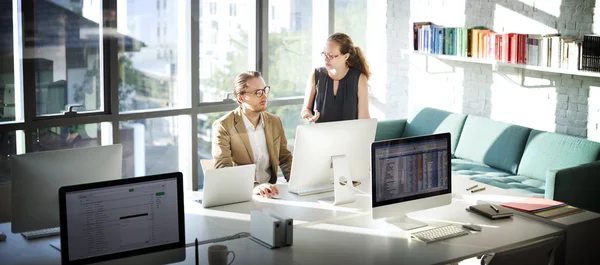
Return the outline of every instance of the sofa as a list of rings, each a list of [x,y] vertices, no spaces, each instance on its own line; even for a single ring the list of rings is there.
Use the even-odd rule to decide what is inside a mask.
[[[376,141],[446,132],[451,133],[452,169],[452,177],[464,177],[482,183],[522,193],[528,196],[537,196],[564,202],[573,206],[600,213],[600,143],[572,136],[542,131],[471,115],[458,114],[432,108],[422,108],[406,119],[389,120],[379,121],[377,126]]]

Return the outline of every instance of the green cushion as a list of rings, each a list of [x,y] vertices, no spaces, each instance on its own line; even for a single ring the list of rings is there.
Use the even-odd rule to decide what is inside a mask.
[[[583,164],[592,162],[597,160],[600,149],[600,143],[591,141],[581,138],[554,133],[545,132],[533,130],[528,139],[518,172],[519,174],[546,181],[546,173],[550,170],[562,169],[577,166]]]
[[[390,120],[378,121],[376,131],[375,141],[379,141],[386,140],[401,138],[406,125],[406,119],[398,119],[396,120]]]
[[[419,136],[424,135],[449,132],[451,135],[451,148],[453,155],[454,153],[467,115],[453,113],[432,108],[422,108],[413,117],[409,118],[408,123],[405,130],[404,129],[403,137]]]
[[[546,184],[542,181],[523,176],[516,176],[506,172],[495,169],[483,164],[461,159],[452,159],[452,177],[465,177],[475,181],[501,188],[518,192],[530,196],[544,197],[544,188]]]
[[[455,155],[457,157],[485,164],[501,170],[516,174],[527,139],[531,129],[524,127],[492,120],[476,116],[470,115],[467,119],[463,128]]]

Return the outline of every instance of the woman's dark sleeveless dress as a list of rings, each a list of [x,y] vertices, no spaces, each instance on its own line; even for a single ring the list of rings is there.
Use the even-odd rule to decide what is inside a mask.
[[[333,86],[334,80],[328,75],[325,67],[315,69],[315,76],[316,94],[313,106],[313,111],[316,110],[320,112],[320,116],[316,123],[358,119],[358,83],[361,73],[360,71],[354,68],[349,68],[348,72],[343,78],[339,80],[339,84],[337,93],[334,97]]]

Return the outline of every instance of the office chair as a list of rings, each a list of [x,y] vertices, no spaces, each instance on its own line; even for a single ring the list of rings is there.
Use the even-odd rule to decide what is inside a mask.
[[[559,236],[534,242],[527,245],[512,249],[502,252],[484,255],[481,259],[481,265],[508,265],[517,264],[540,265],[546,265],[551,264],[550,262],[554,260],[555,250],[563,238],[562,236]]]

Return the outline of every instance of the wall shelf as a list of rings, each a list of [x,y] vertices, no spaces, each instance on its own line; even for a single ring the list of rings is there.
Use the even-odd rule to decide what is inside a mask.
[[[551,73],[564,74],[589,77],[600,78],[600,72],[595,72],[575,70],[537,66],[521,64],[517,64],[495,61],[497,60],[482,59],[466,57],[462,57],[450,55],[430,54],[420,52],[411,50],[403,50],[401,55],[414,55],[431,57],[436,58],[441,60],[445,60],[461,62],[475,63],[482,64],[491,65],[493,70],[497,70],[499,66],[506,67],[511,67],[519,69]]]

